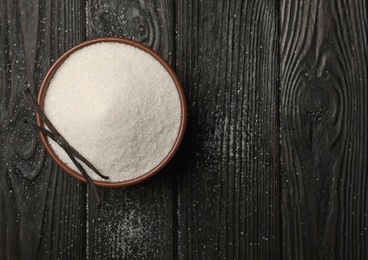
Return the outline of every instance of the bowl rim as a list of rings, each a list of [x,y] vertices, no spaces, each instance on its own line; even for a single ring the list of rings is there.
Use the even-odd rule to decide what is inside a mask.
[[[40,87],[37,101],[42,110],[44,106],[44,99],[51,80],[57,70],[71,54],[83,48],[97,43],[108,42],[115,42],[129,45],[137,48],[149,54],[159,62],[170,75],[176,87],[179,96],[181,111],[181,117],[180,124],[177,136],[173,145],[169,152],[156,167],[144,174],[133,179],[124,181],[114,182],[102,181],[93,179],[96,186],[105,187],[118,187],[134,185],[151,177],[163,169],[176,153],[183,139],[185,131],[187,119],[187,108],[184,91],[183,90],[178,77],[166,60],[159,54],[150,48],[139,42],[130,39],[118,37],[100,37],[81,42],[64,53],[52,64],[44,78]],[[52,148],[47,138],[44,134],[40,133],[40,139],[47,152],[56,164],[73,177],[83,182],[87,183],[84,177],[80,173],[69,168],[56,154]],[[43,123],[40,116],[36,112],[36,125],[43,127]]]

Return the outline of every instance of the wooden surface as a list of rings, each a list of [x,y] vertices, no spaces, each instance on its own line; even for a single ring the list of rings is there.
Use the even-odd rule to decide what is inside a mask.
[[[272,1],[225,1],[218,6],[213,5],[212,1],[179,1],[176,5],[177,21],[176,70],[185,89],[188,105],[188,131],[179,155],[177,179],[178,191],[178,255],[180,259],[242,259],[246,256],[251,259],[262,259],[279,256],[280,248],[279,176],[278,167],[279,141],[277,115],[278,92],[277,81],[277,61],[278,53],[276,4]]]
[[[237,0],[232,1],[160,0],[17,1],[1,0],[0,5],[0,259],[368,259],[368,218],[367,141],[368,103],[367,5],[365,0],[283,0],[279,1]],[[188,126],[182,146],[170,164],[156,176],[136,186],[114,189],[100,189],[104,203],[98,209],[87,187],[60,170],[45,152],[36,132],[23,124],[23,119],[34,120],[34,113],[23,100],[22,91],[28,85],[36,95],[43,77],[52,63],[67,49],[84,40],[107,35],[128,37],[147,44],[169,61],[181,80],[188,103]]]
[[[366,1],[283,1],[280,8],[281,25],[280,66],[280,108],[281,150],[282,216],[283,256],[288,259],[368,259],[368,211],[367,152],[368,148],[367,135],[368,120],[367,41],[367,8]]]

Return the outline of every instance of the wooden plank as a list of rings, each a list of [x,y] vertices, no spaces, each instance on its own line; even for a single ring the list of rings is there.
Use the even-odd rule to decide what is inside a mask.
[[[307,0],[309,1],[282,0],[281,6],[281,125],[282,143],[281,147],[282,165],[282,251],[284,259],[368,259],[368,224],[367,141],[368,105],[367,76],[367,1],[353,1],[347,0],[325,1]]]
[[[3,0],[0,5],[0,126],[0,259],[7,259],[84,259],[86,254],[85,245],[86,214],[85,216],[86,194],[85,185],[75,180],[59,170],[46,154],[35,131],[22,123],[24,118],[34,121],[34,113],[23,100],[23,90],[27,85],[36,93],[44,75],[50,65],[63,51],[82,40],[85,33],[85,6],[78,1],[69,0],[64,2],[54,1],[33,1],[23,0],[17,1]]]
[[[178,193],[178,259],[279,259],[280,240],[279,229],[278,146],[279,142],[278,127],[278,87],[277,83],[278,67],[278,25],[275,1],[217,1],[216,5],[211,0],[193,1],[178,1],[176,5],[177,22],[176,69],[185,89],[188,105],[188,125],[185,139],[179,155]]]
[[[175,241],[173,236],[175,228],[173,224],[176,204],[173,199],[175,170],[169,166],[162,172],[147,181],[130,187],[110,189],[101,189],[103,203],[101,208],[96,208],[93,195],[89,196],[88,221],[88,258],[93,259],[107,259],[115,257],[121,259],[175,259]],[[88,21],[87,32],[87,37],[115,36],[126,37],[142,42],[157,51],[170,62],[172,58],[174,29],[173,24],[173,1],[160,0],[150,1],[106,1],[88,0],[87,17]]]
[[[159,53],[170,63],[172,62],[173,38],[174,37],[173,10],[174,2],[169,0],[159,0],[149,1],[135,0],[131,1],[127,0],[110,1],[104,0],[88,0],[87,7],[87,37],[90,38],[106,36],[113,36],[129,38],[143,43]]]

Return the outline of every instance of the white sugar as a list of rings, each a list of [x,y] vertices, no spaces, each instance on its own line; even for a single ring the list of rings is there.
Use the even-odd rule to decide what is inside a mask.
[[[88,46],[72,54],[59,68],[51,81],[45,97],[44,110],[50,120],[70,144],[83,155],[103,173],[110,177],[109,181],[123,181],[138,177],[151,170],[163,160],[172,148],[178,134],[181,112],[179,97],[177,90],[171,77],[158,61],[147,53],[129,45],[119,43],[105,42]],[[52,147],[61,160],[65,162],[72,169],[77,170],[64,151],[55,143],[50,141]],[[95,180],[103,180],[87,167],[87,171]]]

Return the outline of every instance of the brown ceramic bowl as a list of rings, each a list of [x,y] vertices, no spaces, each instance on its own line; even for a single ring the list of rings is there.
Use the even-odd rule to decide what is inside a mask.
[[[116,42],[130,45],[148,53],[160,63],[171,76],[177,89],[181,105],[181,119],[178,134],[173,146],[170,151],[162,161],[152,170],[134,179],[118,182],[94,181],[97,186],[108,187],[116,187],[127,186],[135,184],[145,180],[157,173],[170,161],[176,152],[183,138],[186,124],[186,103],[183,91],[181,85],[177,76],[168,63],[157,53],[148,47],[138,42],[129,39],[112,37],[104,37],[90,40],[80,43],[66,52],[51,66],[42,83],[38,96],[38,103],[42,109],[44,105],[44,98],[50,82],[60,65],[74,52],[82,48],[96,43],[105,42]],[[78,172],[71,169],[62,161],[58,157],[50,145],[46,136],[40,133],[41,140],[48,153],[57,164],[59,166],[66,172],[80,181],[86,182],[83,176]],[[36,122],[38,125],[43,127],[43,123],[38,113],[36,116]]]

